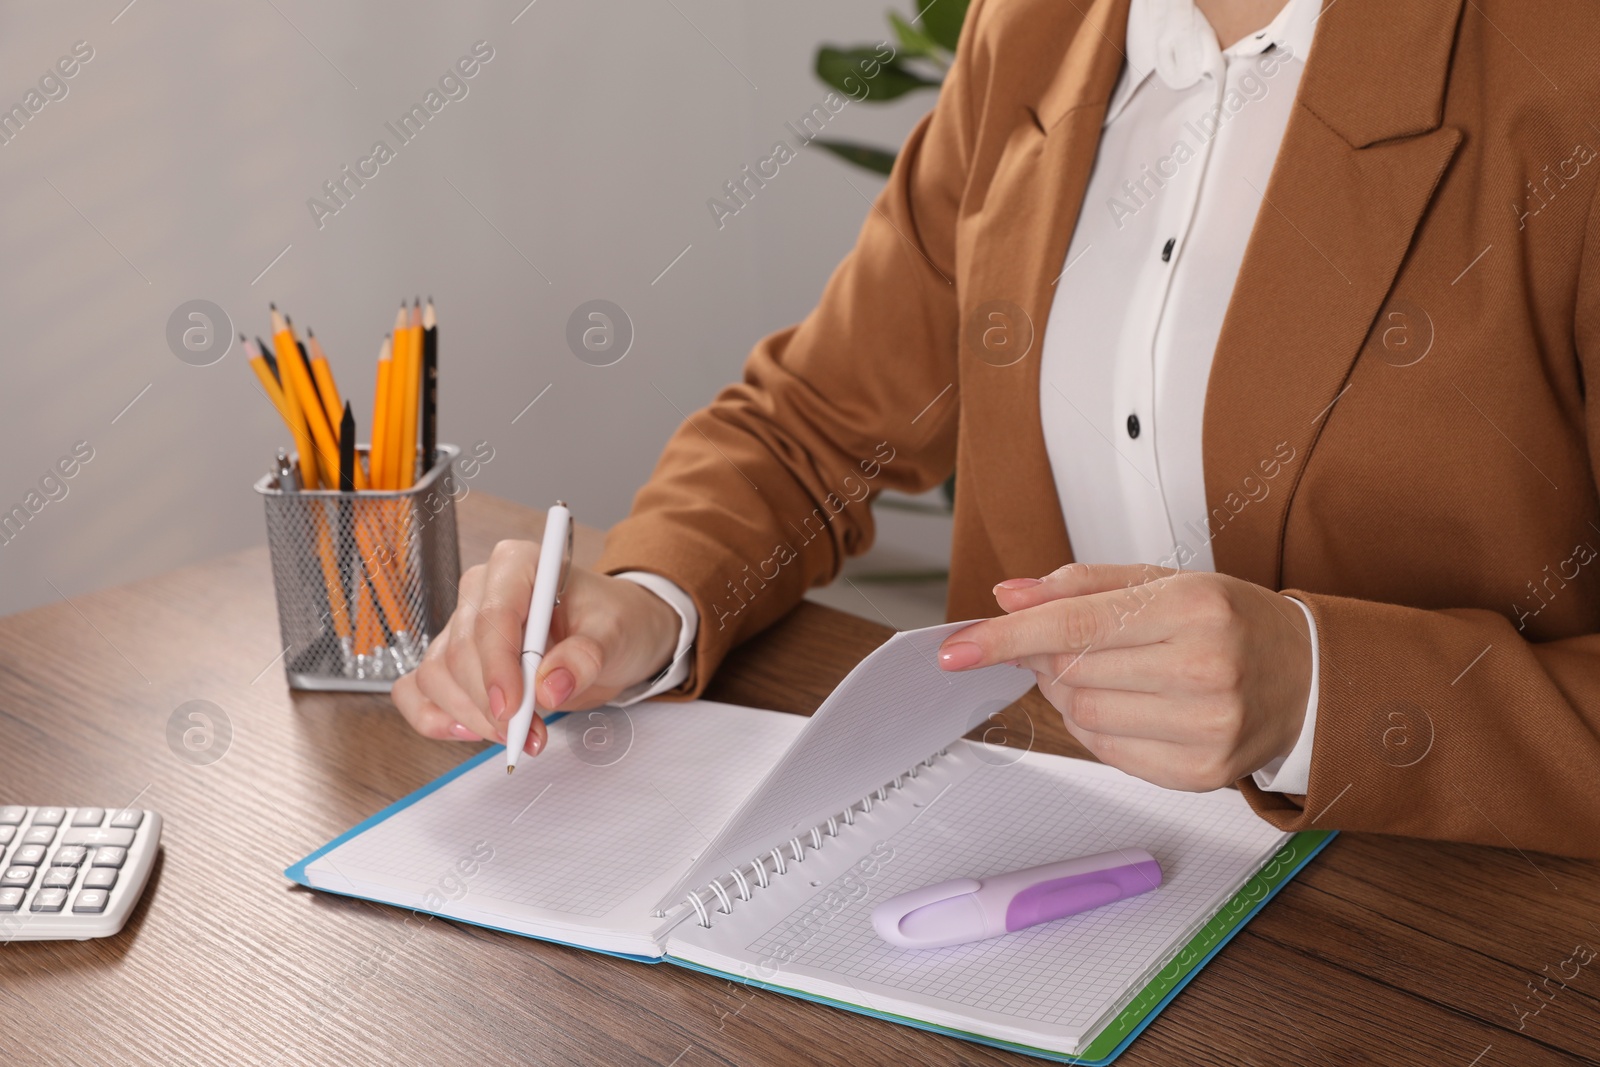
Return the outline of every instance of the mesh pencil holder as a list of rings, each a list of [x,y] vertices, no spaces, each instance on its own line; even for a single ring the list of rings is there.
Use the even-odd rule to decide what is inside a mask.
[[[459,484],[452,474],[458,447],[439,444],[434,465],[412,488],[401,491],[284,490],[270,473],[254,485],[263,498],[286,674],[291,689],[387,692],[395,679],[417,666],[430,641],[443,628],[455,606],[460,571],[455,499]]]

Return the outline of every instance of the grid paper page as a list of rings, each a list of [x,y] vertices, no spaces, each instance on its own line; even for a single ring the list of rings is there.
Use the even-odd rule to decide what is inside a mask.
[[[983,720],[1018,699],[1035,684],[1033,672],[1004,665],[965,672],[944,672],[937,666],[936,651],[945,636],[971,623],[955,623],[898,633],[859,663],[827,698],[783,758],[728,823],[711,847],[661,903],[662,908],[681,902],[685,891],[700,888],[728,868],[723,857],[734,856],[742,863],[821,822],[954,741]]]
[[[851,986],[910,991],[960,1006],[1072,1029],[1082,1034],[1137,989],[1265,861],[1287,836],[1257,817],[1238,793],[1229,789],[1201,795],[1159,789],[1101,764],[1032,755],[1011,766],[995,766],[975,760],[977,770],[947,791],[927,812],[888,840],[893,850],[867,892],[797,943],[792,932],[831,889],[840,900],[847,892],[840,878],[746,946],[756,958],[768,958],[787,943],[785,970],[799,968],[843,979]],[[980,877],[1122,848],[1145,848],[1162,864],[1163,885],[1149,893],[994,939],[934,950],[903,950],[883,942],[871,927],[870,912],[877,903],[907,891],[957,877]]]
[[[551,725],[548,748],[507,776],[502,760],[490,759],[315,861],[348,881],[425,890],[457,885],[449,879],[459,860],[492,848],[492,859],[477,865],[465,889],[477,910],[492,910],[499,901],[582,917],[603,917],[651,882],[676,871],[696,855],[804,725],[800,717],[706,702],[604,708],[611,730],[632,732],[631,746],[612,764],[599,766],[580,758],[582,730],[594,728],[588,712],[573,713]]]

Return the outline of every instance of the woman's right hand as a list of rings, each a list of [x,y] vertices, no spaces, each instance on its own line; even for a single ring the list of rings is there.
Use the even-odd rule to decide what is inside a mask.
[[[536,542],[506,540],[496,545],[488,564],[472,567],[461,577],[457,607],[447,625],[430,644],[421,665],[395,682],[391,697],[414,729],[428,738],[504,742],[507,723],[522,697],[522,645],[540,547]],[[669,663],[677,643],[682,620],[669,604],[637,583],[574,567],[553,617],[547,652],[536,674],[536,705],[543,710],[576,710],[603,704],[624,690],[657,675]],[[544,749],[548,728],[536,714],[525,750],[531,756]]]

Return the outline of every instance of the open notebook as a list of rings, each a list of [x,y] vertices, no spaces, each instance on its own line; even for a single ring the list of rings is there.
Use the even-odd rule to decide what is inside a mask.
[[[951,675],[937,669],[933,652],[956,624],[898,634],[857,666],[811,718],[702,701],[577,713],[552,721],[548,749],[507,777],[501,748],[492,748],[314,852],[285,873],[305,885],[605,952],[677,964],[965,1038],[1071,1062],[1108,1062],[1276,889],[1326,843],[1328,833],[1285,835],[1259,819],[1233,790],[1197,795],[1166,791],[1099,764],[958,740],[1030,687],[1032,674],[1005,666]],[[1165,878],[1153,892],[996,939],[937,950],[900,950],[876,938],[870,909],[886,897],[953,877],[976,877],[1124,847],[1146,849],[1161,862]]]

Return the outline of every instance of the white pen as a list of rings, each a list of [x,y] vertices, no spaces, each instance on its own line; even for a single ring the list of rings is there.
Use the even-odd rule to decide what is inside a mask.
[[[522,651],[523,688],[520,704],[507,725],[506,755],[508,775],[514,770],[526,743],[535,712],[535,680],[537,670],[546,651],[554,608],[564,587],[571,560],[572,528],[570,512],[564,502],[559,501],[548,511],[535,577]]]

